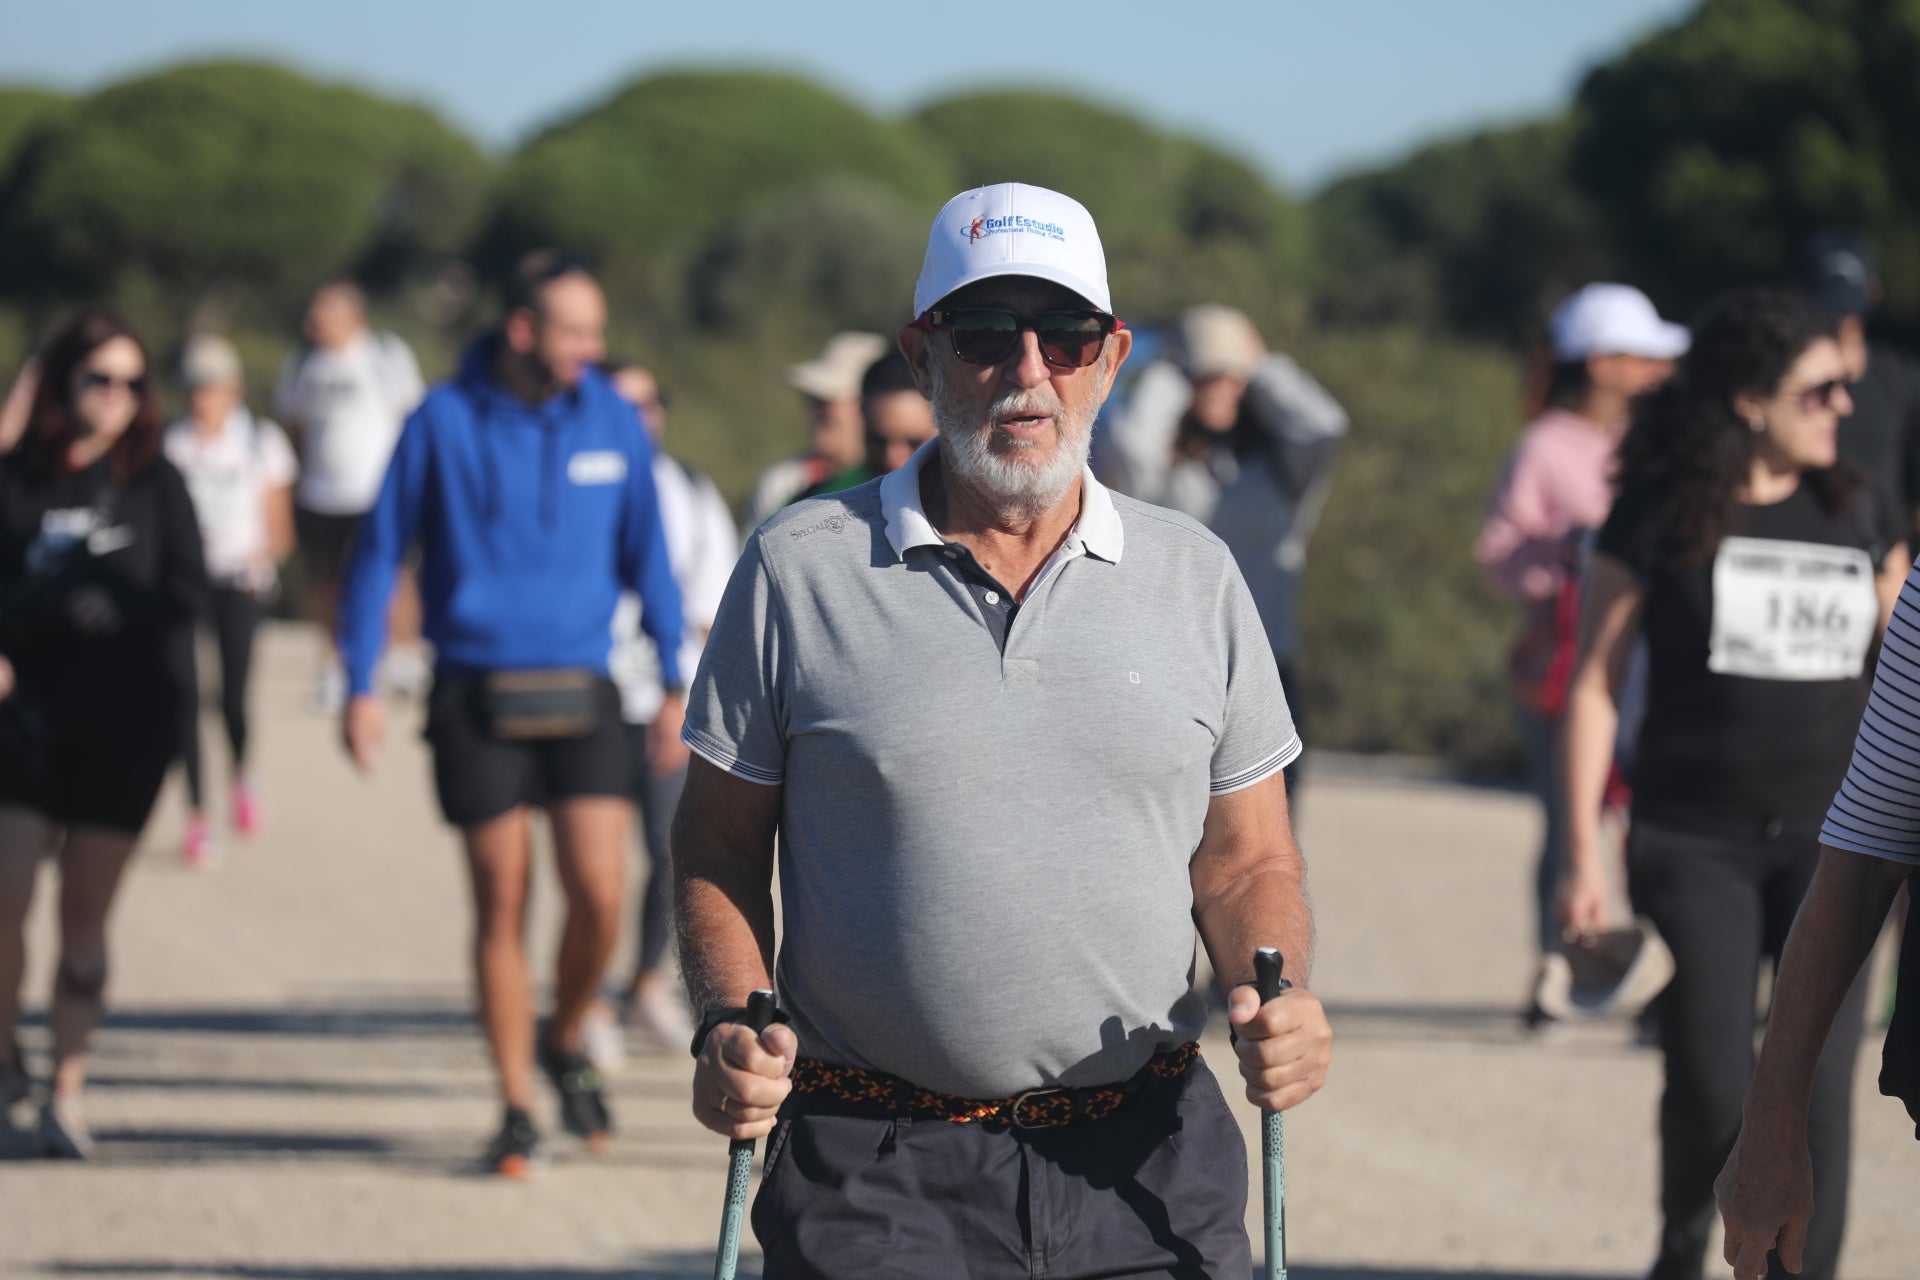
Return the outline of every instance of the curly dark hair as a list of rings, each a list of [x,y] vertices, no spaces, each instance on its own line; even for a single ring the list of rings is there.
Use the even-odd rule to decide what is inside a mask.
[[[112,312],[94,309],[77,317],[54,336],[41,355],[39,381],[30,411],[28,427],[19,447],[23,463],[30,474],[44,481],[66,469],[68,450],[80,431],[73,403],[73,382],[76,371],[94,351],[117,338],[127,338],[139,348],[148,373],[136,394],[137,406],[133,420],[109,452],[115,481],[124,484],[148,471],[158,454],[162,426],[148,347],[129,323]]]
[[[1675,378],[1636,402],[1630,427],[1620,445],[1616,487],[1620,498],[1658,510],[1666,550],[1677,563],[1711,558],[1737,515],[1740,489],[1749,476],[1760,438],[1735,411],[1733,399],[1742,392],[1763,397],[1775,395],[1793,364],[1818,340],[1835,336],[1837,321],[1796,294],[1776,289],[1746,289],[1722,295],[1707,306],[1693,326],[1692,345]],[[1862,478],[1844,462],[1832,467],[1807,472],[1802,481],[1830,513],[1844,512]]]

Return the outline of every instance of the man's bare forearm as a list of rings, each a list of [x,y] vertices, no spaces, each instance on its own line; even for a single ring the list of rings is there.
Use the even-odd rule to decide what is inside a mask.
[[[1906,869],[1885,860],[1826,846],[1784,949],[1764,1043],[1748,1099],[1749,1113],[1765,1112],[1770,1121],[1805,1116],[1810,1100],[1815,1070],[1837,1010],[1876,941]]]
[[[1315,938],[1311,905],[1304,882],[1304,869],[1297,847],[1288,847],[1219,885],[1205,900],[1196,901],[1195,920],[1223,992],[1254,979],[1252,958],[1257,947],[1277,947],[1285,960],[1285,977],[1296,986],[1309,986]]]
[[[697,757],[690,765],[688,782],[671,831],[679,960],[691,1003],[696,1011],[741,1005],[750,991],[771,987],[775,931],[772,879],[779,804],[779,791],[734,779]]]

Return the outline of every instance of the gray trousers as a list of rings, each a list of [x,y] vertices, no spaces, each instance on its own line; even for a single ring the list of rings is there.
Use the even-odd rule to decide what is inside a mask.
[[[1046,1129],[899,1119],[810,1097],[790,1099],[770,1140],[763,1184],[753,1208],[752,1224],[765,1253],[765,1280],[861,1277],[876,1280],[1033,1280],[1080,1280],[1152,1276],[1199,1280],[1246,1280],[1253,1264],[1244,1222],[1248,1189],[1246,1147],[1217,1081],[1202,1061],[1104,1120]]]

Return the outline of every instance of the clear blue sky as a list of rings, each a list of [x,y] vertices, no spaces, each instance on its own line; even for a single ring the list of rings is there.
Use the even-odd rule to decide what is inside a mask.
[[[930,5],[881,0],[683,0],[672,4],[622,0],[309,0],[43,0],[12,6],[0,46],[0,80],[81,91],[133,72],[196,57],[261,56],[430,104],[490,147],[504,147],[650,69],[682,65],[778,67],[808,74],[878,111],[894,113],[953,91],[999,85],[1073,90],[1131,109],[1157,123],[1224,143],[1296,190],[1393,157],[1429,139],[1548,111],[1565,102],[1591,64],[1692,8],[1689,0],[1273,0],[1173,5],[1120,0],[950,0]]]

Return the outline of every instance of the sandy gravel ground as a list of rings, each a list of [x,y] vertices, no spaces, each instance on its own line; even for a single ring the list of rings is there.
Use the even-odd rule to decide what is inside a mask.
[[[351,775],[306,699],[314,651],[309,633],[277,629],[266,638],[256,702],[269,831],[209,874],[179,865],[179,799],[170,794],[151,830],[115,923],[114,1017],[100,1038],[90,1110],[101,1142],[97,1164],[0,1163],[0,1276],[513,1279],[708,1276],[724,1172],[724,1148],[687,1115],[685,1054],[636,1052],[613,1085],[621,1137],[602,1158],[552,1138],[552,1166],[531,1185],[473,1177],[470,1164],[497,1117],[488,1070],[468,1014],[465,893],[453,842],[431,808],[416,709],[400,704],[386,767],[370,784]],[[1304,827],[1322,933],[1316,985],[1332,1009],[1338,1048],[1329,1088],[1289,1120],[1291,1264],[1300,1280],[1428,1280],[1472,1275],[1534,1280],[1643,1274],[1654,1242],[1654,1117],[1659,1065],[1621,1023],[1590,1025],[1555,1046],[1523,1041],[1512,1015],[1528,973],[1528,866],[1535,821],[1521,798],[1326,763],[1308,791]],[[1905,1280],[1920,1266],[1920,1149],[1900,1108],[1873,1091],[1878,1039],[1862,1055],[1852,1222],[1844,1273],[1853,1280]],[[38,1014],[50,974],[45,894],[31,936],[29,1049],[45,1044]],[[536,903],[540,955],[550,953],[558,897],[547,873]],[[1215,1064],[1228,1063],[1223,1033],[1206,1045]]]

